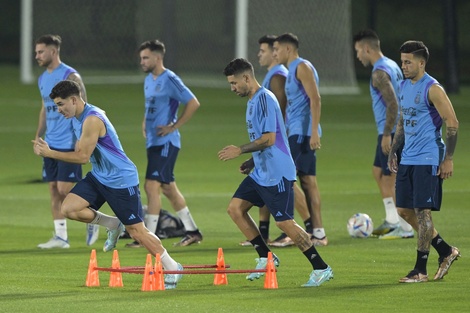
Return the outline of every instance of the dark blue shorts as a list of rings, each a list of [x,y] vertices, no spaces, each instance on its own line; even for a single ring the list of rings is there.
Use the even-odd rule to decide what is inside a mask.
[[[164,145],[160,146],[153,146],[147,149],[147,161],[148,159],[146,174],[146,179],[159,181],[159,182],[168,184],[175,181],[174,173],[174,169],[177,157],[180,149],[174,146],[168,142]]]
[[[396,206],[402,208],[407,208],[411,209],[418,208],[429,208],[435,211],[439,211],[440,209],[442,197],[442,184],[443,180],[438,176],[437,177],[438,166],[424,165],[399,165],[396,180]]]
[[[80,164],[70,163],[62,161],[55,159],[45,157],[43,160],[43,180],[47,182],[61,181],[66,182],[79,182],[82,178],[82,168]],[[62,152],[70,152],[74,150],[69,150],[53,149]]]
[[[382,150],[381,143],[383,135],[378,135],[377,142],[376,151],[373,165],[374,167],[378,167],[382,169],[382,174],[386,176],[392,175],[391,174],[391,172],[388,167],[388,155],[384,154]],[[400,162],[402,149],[401,148],[396,151],[397,157],[397,161],[399,165]],[[390,135],[393,141],[394,134]]]
[[[296,166],[298,176],[307,175],[316,176],[316,155],[315,150],[310,149],[310,136],[293,135],[288,138],[292,157]]]
[[[236,191],[233,197],[241,199],[249,202],[256,206],[261,207],[265,204],[276,221],[283,221],[293,219],[294,209],[294,196],[293,187],[294,181],[289,181],[284,178],[282,180],[277,186],[265,187],[258,184],[248,175],[242,182]]]
[[[87,201],[90,207],[98,211],[106,201],[112,210],[121,222],[125,225],[132,225],[143,221],[142,207],[139,186],[135,186],[121,189],[116,189],[108,187],[102,184],[90,173],[88,173],[85,178],[76,184],[70,192],[75,194]]]

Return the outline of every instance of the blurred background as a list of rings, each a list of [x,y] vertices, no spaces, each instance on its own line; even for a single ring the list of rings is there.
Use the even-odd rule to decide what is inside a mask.
[[[443,84],[449,93],[458,93],[460,85],[470,83],[470,59],[464,56],[470,55],[470,1],[462,0],[268,0],[193,0],[2,0],[2,9],[0,13],[0,65],[17,66],[22,83],[36,83],[37,75],[44,70],[39,68],[34,60],[34,39],[43,34],[52,33],[61,35],[63,40],[61,56],[62,60],[80,71],[86,84],[114,82],[142,83],[137,49],[142,41],[158,38],[168,46],[164,65],[176,72],[190,85],[210,86],[225,85],[221,72],[226,63],[235,57],[245,56],[255,65],[257,72],[265,73],[259,69],[256,55],[258,48],[257,39],[265,34],[295,33],[300,38],[300,55],[312,61],[319,71],[322,93],[358,93],[357,83],[370,78],[370,68],[366,69],[356,60],[352,43],[352,35],[364,28],[372,28],[378,33],[384,54],[398,62],[400,57],[398,50],[403,42],[410,39],[421,40],[429,47],[431,56],[426,70]]]

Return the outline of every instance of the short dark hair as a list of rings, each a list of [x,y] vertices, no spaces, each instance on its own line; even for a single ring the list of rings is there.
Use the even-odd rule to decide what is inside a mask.
[[[48,35],[44,35],[38,38],[35,43],[38,44],[44,44],[47,46],[51,45],[56,47],[59,51],[62,41],[61,37],[58,35],[50,34],[46,34]]]
[[[53,87],[49,96],[51,99],[60,98],[65,99],[71,96],[80,96],[80,89],[79,85],[75,81],[69,80],[63,80],[58,83]]]
[[[245,72],[249,71],[252,76],[254,75],[253,65],[247,60],[243,58],[236,58],[231,61],[225,68],[223,72],[225,76],[237,75]]]
[[[140,46],[139,48],[139,52],[143,50],[148,49],[153,52],[158,52],[163,54],[164,55],[166,51],[164,43],[157,39],[153,40],[151,40],[143,42]]]
[[[429,51],[428,49],[422,41],[409,40],[402,44],[399,51],[402,53],[410,53],[414,55],[422,58],[427,62],[428,62],[429,56]]]
[[[271,47],[272,48],[274,43],[276,40],[277,36],[273,35],[265,35],[260,38],[259,38],[258,42],[260,45],[264,43],[268,44],[270,48]]]
[[[297,36],[291,33],[287,33],[280,35],[274,40],[280,43],[288,43],[294,45],[298,50],[299,46],[299,40]]]

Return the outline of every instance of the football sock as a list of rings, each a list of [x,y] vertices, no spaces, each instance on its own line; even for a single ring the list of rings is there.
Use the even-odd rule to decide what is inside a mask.
[[[193,231],[197,231],[198,229],[195,223],[187,206],[186,207],[176,212],[183,223],[185,227],[186,231],[190,232]]]
[[[307,233],[312,234],[313,234],[313,225],[311,219],[312,218],[309,218],[304,221],[304,223],[305,229]]]
[[[146,227],[150,232],[154,233],[156,232],[159,219],[159,214],[147,214],[145,217],[145,223]]]
[[[328,266],[323,260],[316,249],[315,246],[312,245],[310,248],[303,252],[304,256],[305,255],[312,265],[313,269],[317,270],[322,269],[326,269]]]
[[[446,243],[441,237],[439,234],[434,238],[432,239],[431,244],[435,249],[438,253],[440,257],[447,257],[452,251],[452,250],[451,246]]]
[[[270,251],[265,242],[262,238],[261,235],[259,235],[250,241],[253,246],[257,252],[259,256],[260,257],[264,257],[265,259],[268,255],[268,251],[269,253]]]
[[[118,225],[119,225],[120,221],[117,217],[112,216],[101,213],[101,212],[90,209],[91,210],[95,212],[95,217],[91,223],[92,224],[97,224],[105,227],[111,229],[117,229]]]
[[[313,231],[313,236],[318,239],[321,239],[327,236],[326,235],[324,228],[314,228]]]
[[[161,259],[162,265],[165,270],[178,270],[178,266],[176,261],[168,254],[166,248],[163,253],[161,255]]]
[[[427,274],[427,263],[429,255],[429,251],[425,252],[424,252],[417,250],[417,258],[415,266],[415,269],[419,272],[423,274]]]
[[[59,237],[64,240],[68,240],[67,229],[66,219],[57,219],[55,220],[54,221],[55,234],[58,238]]]
[[[386,215],[385,219],[388,223],[395,224],[399,222],[398,215],[398,213],[394,202],[393,197],[387,197],[389,198],[384,198],[383,201],[385,209]]]
[[[270,222],[268,221],[259,221],[259,230],[260,232],[262,237],[265,241],[268,240],[269,236],[269,228]]]

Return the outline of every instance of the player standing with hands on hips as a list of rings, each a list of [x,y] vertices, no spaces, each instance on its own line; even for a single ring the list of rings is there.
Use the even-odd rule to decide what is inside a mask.
[[[399,97],[401,113],[389,157],[389,166],[391,170],[397,173],[396,184],[396,194],[397,208],[405,211],[403,217],[411,224],[418,234],[417,256],[414,268],[404,277],[398,281],[402,283],[428,282],[427,263],[431,246],[439,253],[439,266],[433,280],[442,279],[448,272],[451,265],[460,255],[459,249],[446,243],[434,227],[431,212],[440,210],[442,198],[442,181],[451,177],[453,173],[453,157],[457,141],[457,135],[459,124],[452,105],[445,91],[438,81],[425,72],[425,68],[429,58],[428,48],[420,41],[407,41],[400,48],[402,68],[405,78],[400,87]],[[404,143],[400,165],[397,164],[396,150]],[[446,140],[444,145],[441,128],[444,122],[446,126]]]

